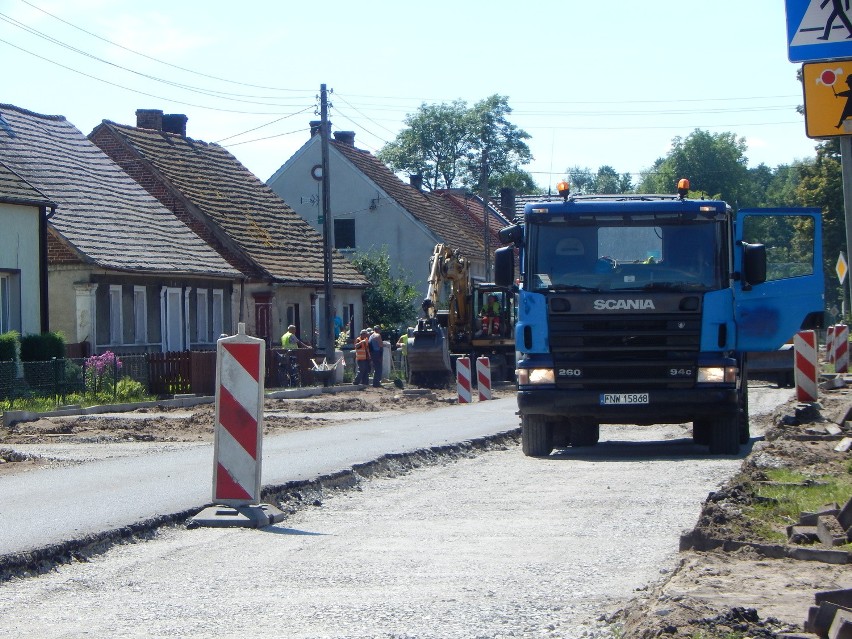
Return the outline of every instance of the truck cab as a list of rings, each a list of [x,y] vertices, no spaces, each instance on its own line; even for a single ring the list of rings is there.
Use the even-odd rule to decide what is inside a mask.
[[[521,281],[518,293],[518,319],[515,329],[518,393],[524,453],[535,456],[550,454],[553,448],[596,444],[601,423],[693,423],[693,439],[717,454],[735,454],[748,439],[747,352],[776,350],[798,330],[821,325],[824,300],[819,209],[755,209],[733,212],[724,201],[689,199],[682,195],[564,196],[527,205],[522,218],[500,233],[507,246],[497,251],[495,269],[497,283],[506,285],[514,272],[514,250],[519,248]]]

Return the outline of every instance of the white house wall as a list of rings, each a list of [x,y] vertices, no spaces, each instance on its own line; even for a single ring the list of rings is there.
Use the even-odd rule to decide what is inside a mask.
[[[10,326],[23,334],[40,333],[40,310],[39,219],[40,213],[38,207],[0,203],[0,223],[3,229],[0,235],[0,270],[9,270],[16,279],[13,304],[10,310]],[[21,298],[18,302],[18,291]]]
[[[439,239],[432,232],[392,199],[332,147],[328,164],[331,183],[330,203],[334,219],[355,219],[355,251],[340,251],[348,254],[387,249],[391,265],[411,283],[425,294],[430,258]],[[320,138],[316,135],[270,178],[269,186],[305,220],[321,233],[323,228],[319,221],[321,196],[320,183],[312,177],[311,168],[320,163]]]

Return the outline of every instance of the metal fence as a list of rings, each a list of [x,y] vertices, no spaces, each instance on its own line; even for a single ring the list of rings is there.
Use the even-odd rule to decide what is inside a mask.
[[[15,400],[33,397],[54,397],[57,403],[64,403],[67,396],[75,394],[98,394],[115,396],[119,379],[128,378],[140,383],[147,389],[149,384],[148,375],[149,366],[145,354],[120,356],[110,364],[99,358],[55,358],[49,361],[27,362],[0,361],[0,400],[9,400],[14,404]]]

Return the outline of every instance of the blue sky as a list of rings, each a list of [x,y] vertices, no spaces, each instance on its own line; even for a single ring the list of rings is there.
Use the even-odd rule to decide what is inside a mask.
[[[667,153],[672,139],[700,128],[715,133],[729,131],[746,139],[749,166],[782,164],[813,156],[816,142],[806,137],[803,119],[794,110],[802,101],[797,65],[788,61],[784,3],[779,0],[626,1],[489,1],[410,3],[379,1],[310,3],[287,0],[224,1],[165,0],[0,0],[0,57],[2,72],[1,101],[46,114],[63,114],[86,135],[103,119],[134,125],[136,108],[155,108],[188,115],[188,136],[223,145],[264,181],[306,141],[321,82],[333,90],[330,117],[335,129],[356,131],[355,145],[375,153],[403,127],[403,118],[422,104],[464,100],[471,104],[493,93],[509,96],[513,122],[530,133],[534,162],[527,167],[542,188],[556,183],[569,167],[610,165],[618,171],[636,174]]]

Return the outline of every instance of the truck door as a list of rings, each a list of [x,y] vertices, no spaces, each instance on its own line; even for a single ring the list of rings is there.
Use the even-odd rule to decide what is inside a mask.
[[[736,347],[738,351],[769,351],[777,349],[801,328],[813,328],[814,322],[821,323],[824,306],[824,278],[822,264],[822,234],[820,209],[812,208],[785,209],[742,209],[737,214],[734,232],[734,272],[743,274],[745,248],[742,243],[763,244],[767,252],[766,282],[752,285],[740,278],[733,281],[736,333]]]

